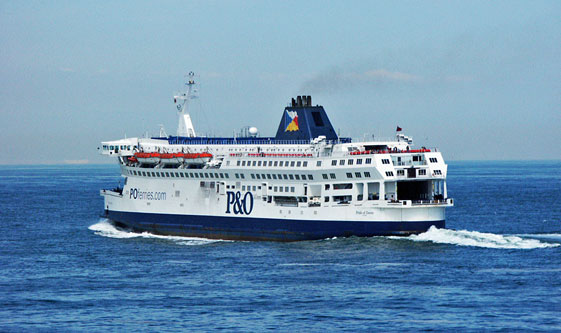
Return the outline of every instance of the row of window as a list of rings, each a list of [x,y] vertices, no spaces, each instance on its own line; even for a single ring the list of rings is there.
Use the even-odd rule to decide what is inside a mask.
[[[429,161],[432,163],[437,163],[438,162],[437,158],[433,157],[429,158]]]
[[[229,175],[226,173],[200,172],[196,172],[174,171],[164,171],[160,170],[150,171],[146,171],[128,170],[128,174],[138,176],[150,177],[173,178],[202,178],[229,179]]]
[[[126,170],[127,173],[131,175],[149,177],[176,178],[202,178],[229,179],[229,173],[203,172],[168,171],[157,170],[153,171],[148,171]],[[262,180],[314,180],[313,175],[309,174],[255,174],[251,174],[251,179]],[[371,177],[370,172],[354,172],[354,178],[362,178],[364,174],[365,178]],[[328,174],[322,174],[323,179],[336,179],[336,175],[333,173]],[[245,179],[245,175],[236,173],[235,176],[236,179]],[[347,178],[353,178],[353,173],[346,173]]]
[[[203,172],[166,171],[146,171],[128,170],[127,173],[131,175],[149,177],[178,178],[204,178],[229,179],[229,173]],[[300,174],[251,174],[251,179],[262,180],[314,180],[313,175]],[[355,178],[367,178],[371,177],[370,172],[347,172],[346,177],[350,179]],[[333,172],[329,174],[322,174],[323,180],[336,179],[336,176]],[[417,173],[421,176],[426,175],[426,169],[419,169]],[[236,173],[235,176],[236,179],[245,179],[245,175]],[[394,175],[393,171],[386,171],[385,173],[387,177],[393,177]],[[404,176],[404,170],[397,170],[397,176]],[[434,170],[434,175],[442,175],[441,170]]]
[[[114,145],[116,146],[110,145],[103,145],[103,150],[113,150],[118,151],[119,149],[122,150],[131,150],[131,145]],[[136,148],[136,146],[133,147]]]
[[[350,159],[346,160],[342,159],[338,161],[336,160],[332,160],[331,163],[332,166],[338,166],[336,165],[343,166],[344,166],[346,162],[349,166],[354,164],[355,159]],[[363,163],[363,159],[361,158],[356,159],[356,165],[362,165]],[[365,164],[370,164],[372,163],[372,159],[371,158],[367,158],[364,160]]]
[[[274,192],[289,192],[294,193],[295,191],[295,187],[291,187],[285,186],[286,187],[278,186],[280,187],[274,186],[273,189]]]
[[[279,180],[313,180],[313,175],[309,174],[308,175],[304,174],[300,175],[296,174],[263,174],[250,174],[251,178],[259,180],[263,179],[264,180],[268,179]],[[240,174],[242,179],[245,179],[242,174]],[[238,174],[236,174],[236,178],[238,178]]]
[[[355,172],[354,175],[355,178],[362,178],[363,174],[365,178],[371,177],[371,176],[370,172],[362,172],[364,173],[359,172]],[[322,174],[323,179],[327,180],[328,179],[336,179],[336,175],[334,173],[330,173],[328,177],[328,174]],[[353,173],[349,172],[350,173],[346,173],[346,177],[349,178],[353,178]]]
[[[245,167],[288,167],[292,168],[307,167],[308,165],[308,161],[271,161],[273,160],[265,161],[253,161],[239,160],[236,162],[236,166]],[[335,166],[354,165],[356,160],[356,165],[368,164],[372,164],[372,158],[367,158],[363,160],[361,157],[357,159],[339,160],[332,160],[330,165]],[[390,159],[382,159],[382,164],[390,164]],[[322,161],[316,161],[316,167],[322,167]],[[230,161],[227,161],[225,165],[230,166]]]
[[[294,193],[295,191],[295,187],[293,186],[269,186],[269,190],[271,190],[275,192],[285,192],[290,193],[288,192]],[[242,185],[241,188],[242,191],[251,191],[255,192],[259,190],[261,190],[261,186],[252,185],[254,186],[246,185]],[[234,189],[237,187],[234,185],[227,185],[226,188],[229,189]]]
[[[418,175],[421,176],[425,176],[426,174],[426,169],[418,169]],[[405,175],[405,171],[404,169],[400,169],[395,172],[397,172],[397,176],[403,176]],[[387,171],[386,174],[388,174]]]
[[[308,167],[308,161],[247,161],[243,160],[243,161],[238,160],[236,165],[244,167],[244,166],[253,167]],[[317,161],[319,162],[317,166],[321,166],[321,161]],[[227,161],[228,166],[230,161]]]

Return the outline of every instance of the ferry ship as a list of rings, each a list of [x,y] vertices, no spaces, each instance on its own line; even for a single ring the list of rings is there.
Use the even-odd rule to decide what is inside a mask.
[[[432,227],[445,228],[445,208],[453,206],[453,199],[447,196],[446,178],[447,167],[440,152],[435,149],[413,149],[413,140],[399,131],[391,139],[363,141],[338,136],[322,106],[312,104],[311,96],[296,96],[284,109],[276,135],[272,137],[260,137],[256,128],[248,128],[233,137],[217,137],[197,136],[188,108],[190,100],[196,96],[195,74],[189,73],[184,91],[174,96],[179,118],[177,136],[166,135],[163,130],[158,137],[129,138],[102,142],[101,153],[117,159],[125,186],[99,191],[104,198],[105,216],[118,226],[141,232],[146,231],[157,234],[236,240],[297,241],[352,236],[403,235],[422,233]]]

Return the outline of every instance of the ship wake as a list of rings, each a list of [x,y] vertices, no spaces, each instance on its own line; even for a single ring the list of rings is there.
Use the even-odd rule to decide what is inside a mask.
[[[88,229],[94,231],[95,234],[104,237],[125,239],[128,238],[143,238],[165,240],[172,242],[179,245],[204,245],[224,241],[222,240],[218,240],[192,237],[172,236],[158,235],[147,232],[140,233],[122,229],[117,227],[107,219],[101,219],[99,222],[88,227]]]
[[[466,246],[501,249],[531,249],[557,247],[561,245],[555,237],[542,237],[538,234],[534,235],[504,235],[489,233],[485,233],[474,231],[462,230],[440,229],[433,226],[426,232],[416,235],[412,235],[406,238],[398,237],[388,237],[394,239],[405,239],[417,242],[429,242],[443,244],[449,244],[461,246]]]

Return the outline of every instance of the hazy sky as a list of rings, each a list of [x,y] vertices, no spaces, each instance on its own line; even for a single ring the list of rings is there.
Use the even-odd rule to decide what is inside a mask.
[[[440,147],[448,160],[473,159],[561,159],[561,1],[334,1],[117,1],[1,1],[0,6],[0,120],[0,164],[59,163],[87,160],[91,163],[108,162],[96,151],[100,141],[157,133],[161,123],[170,135],[176,133],[177,121],[172,94],[183,86],[184,74],[191,70],[199,74],[201,98],[195,102],[193,113],[195,127],[200,133],[228,136],[245,125],[257,126],[264,136],[274,135],[286,103],[297,94],[311,94],[315,103],[323,105],[341,135],[358,138],[366,135],[391,136],[398,124],[419,146]]]

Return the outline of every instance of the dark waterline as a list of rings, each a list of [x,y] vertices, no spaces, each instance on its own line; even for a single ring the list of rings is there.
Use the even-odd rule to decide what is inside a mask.
[[[0,331],[57,330],[119,331],[150,330],[162,331],[223,329],[245,331],[272,329],[290,331],[298,329],[367,331],[378,330],[561,330],[561,201],[561,161],[450,162],[448,178],[449,196],[455,199],[456,206],[447,212],[447,228],[456,230],[436,230],[415,238],[346,238],[283,244],[271,242],[232,242],[164,237],[139,236],[116,230],[98,217],[103,210],[99,189],[113,187],[120,181],[117,165],[36,166],[0,166],[2,229],[0,237]]]

